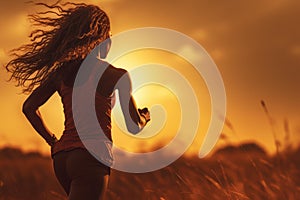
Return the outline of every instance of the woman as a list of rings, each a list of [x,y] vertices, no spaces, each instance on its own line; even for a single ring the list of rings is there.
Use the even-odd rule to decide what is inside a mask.
[[[145,126],[150,119],[150,114],[147,108],[137,109],[135,102],[131,94],[131,85],[130,78],[126,70],[114,67],[100,59],[90,71],[87,77],[79,81],[79,85],[74,85],[77,73],[83,61],[95,47],[99,48],[100,57],[105,59],[110,47],[110,24],[109,19],[105,12],[96,6],[92,5],[70,3],[49,5],[42,3],[35,4],[46,7],[48,11],[29,16],[35,25],[40,27],[30,34],[32,43],[25,45],[13,50],[15,58],[6,65],[6,69],[11,73],[11,79],[17,80],[17,85],[25,87],[24,92],[32,92],[23,105],[23,112],[33,127],[51,147],[54,169],[57,178],[64,189],[70,200],[81,199],[95,200],[103,197],[107,185],[110,172],[110,167],[95,158],[85,147],[84,138],[79,136],[74,118],[74,109],[77,109],[72,100],[72,93],[76,87],[87,84],[91,81],[99,80],[96,86],[95,107],[98,122],[107,141],[112,141],[111,132],[111,108],[115,89],[119,91],[120,104],[124,115],[127,128],[131,133],[136,134]],[[38,110],[56,91],[61,97],[64,109],[65,121],[65,128],[62,136],[58,141],[55,136],[46,126]],[[87,129],[89,133],[95,131],[86,123],[82,123],[80,128]],[[92,76],[97,68],[103,71],[101,78]],[[111,152],[109,145],[99,143],[106,151]],[[87,121],[83,116],[77,116],[77,120]]]

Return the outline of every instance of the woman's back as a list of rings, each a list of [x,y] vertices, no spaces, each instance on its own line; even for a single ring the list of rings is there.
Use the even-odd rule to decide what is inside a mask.
[[[63,135],[53,150],[53,154],[63,150],[69,150],[80,147],[81,148],[85,148],[81,141],[84,137],[83,133],[87,133],[89,136],[93,134],[100,134],[98,128],[90,124],[92,120],[89,119],[90,114],[76,116],[76,125],[73,116],[77,109],[80,105],[73,105],[72,103],[74,82],[78,71],[82,63],[82,60],[76,60],[64,64],[65,66],[61,68],[57,75],[60,77],[57,82],[57,90],[61,98],[64,110],[65,122]],[[90,103],[95,103],[95,109],[98,121],[103,132],[108,139],[112,142],[111,129],[111,110],[115,100],[114,91],[119,80],[126,72],[126,70],[114,67],[102,61],[99,61],[99,65],[89,69],[88,75],[85,80],[81,80],[75,87],[84,87],[88,88],[97,82],[97,88],[95,96],[95,101]],[[103,73],[101,77],[95,76],[97,70],[103,70]],[[79,123],[81,137],[79,137],[76,127]],[[94,90],[90,89],[84,92],[91,92]],[[87,101],[84,95],[82,101]]]

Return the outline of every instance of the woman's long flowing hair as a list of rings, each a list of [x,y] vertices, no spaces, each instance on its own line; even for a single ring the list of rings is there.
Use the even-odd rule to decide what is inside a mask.
[[[44,81],[64,63],[73,60],[85,58],[92,49],[109,37],[110,27],[109,19],[106,13],[98,7],[93,5],[89,5],[82,3],[78,4],[69,2],[62,4],[58,1],[56,4],[50,5],[43,3],[35,3],[36,6],[42,6],[48,10],[34,14],[28,16],[33,25],[38,28],[30,33],[31,43],[22,46],[12,50],[12,55],[14,58],[5,65],[7,71],[11,73],[10,80],[17,80],[17,86],[24,87],[23,92],[31,92],[35,87]]]

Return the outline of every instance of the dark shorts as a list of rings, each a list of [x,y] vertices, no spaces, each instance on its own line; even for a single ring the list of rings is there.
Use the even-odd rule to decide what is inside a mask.
[[[69,200],[81,200],[85,199],[92,200],[96,200],[103,199],[105,191],[107,187],[110,173],[110,168],[100,162],[96,159],[86,150],[81,148],[78,148],[73,150],[68,151],[64,151],[57,153],[53,156],[53,160],[54,170],[57,178],[60,183],[64,189],[67,195]]]

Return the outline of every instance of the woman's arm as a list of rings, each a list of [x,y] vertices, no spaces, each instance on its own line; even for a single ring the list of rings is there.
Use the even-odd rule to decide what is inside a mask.
[[[38,109],[38,108],[46,102],[56,91],[56,86],[54,82],[54,80],[48,80],[48,81],[42,84],[31,93],[31,94],[26,100],[23,105],[23,112],[28,120],[36,131],[44,138],[47,143],[51,146],[55,143],[57,139],[56,138],[50,131],[46,126],[44,122]]]
[[[135,101],[132,95],[132,91],[131,80],[129,75],[126,71],[120,79],[117,85],[117,88],[119,92],[119,96],[121,108],[125,119],[126,126],[129,132],[136,134],[141,131],[150,119],[150,115],[149,111],[145,108],[146,109],[142,109],[147,112],[139,112],[136,105]]]

